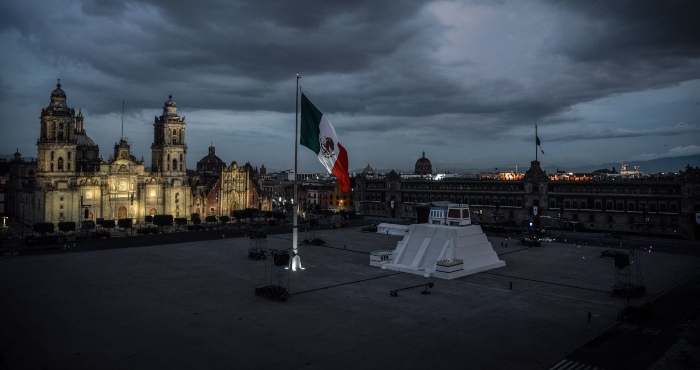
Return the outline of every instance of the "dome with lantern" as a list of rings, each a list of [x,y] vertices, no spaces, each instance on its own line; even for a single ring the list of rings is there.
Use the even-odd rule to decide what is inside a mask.
[[[425,157],[425,152],[423,152],[422,157],[418,159],[415,165],[415,169],[414,173],[417,175],[428,175],[432,174],[432,165],[429,159]]]

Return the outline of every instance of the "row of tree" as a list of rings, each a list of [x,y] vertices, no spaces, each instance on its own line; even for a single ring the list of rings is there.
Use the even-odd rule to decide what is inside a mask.
[[[124,229],[133,229],[133,220],[129,218],[116,220],[106,220],[100,217],[95,221],[82,221],[81,227],[85,230],[93,230],[98,226],[104,229],[112,229],[118,227]],[[283,212],[260,211],[254,208],[246,208],[248,209],[238,210],[233,212],[233,218],[237,220],[254,219],[252,218],[275,219],[279,220],[286,218]],[[170,226],[174,224],[181,226],[188,224],[188,220],[183,217],[176,218],[171,215],[153,215],[145,217],[145,221],[159,227],[161,229],[166,226]],[[42,235],[46,235],[55,231],[55,227],[53,223],[49,222],[38,222],[33,225],[33,231]],[[75,231],[77,226],[75,222],[70,221],[64,222],[58,222],[58,229],[59,233],[64,234]],[[210,224],[217,223],[225,224],[231,222],[231,217],[210,215],[205,217],[204,221]],[[202,221],[199,214],[193,213],[190,220],[193,225],[200,225]]]

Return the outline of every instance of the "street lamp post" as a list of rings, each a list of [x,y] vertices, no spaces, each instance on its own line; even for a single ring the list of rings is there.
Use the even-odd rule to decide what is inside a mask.
[[[3,216],[1,217],[3,220],[2,229],[2,233],[0,236],[0,246],[2,245],[5,240],[7,236],[7,232],[8,228],[6,222],[6,221],[8,217],[7,216]]]
[[[21,215],[20,219],[21,223],[21,245],[24,245],[24,196],[22,196],[21,201]]]

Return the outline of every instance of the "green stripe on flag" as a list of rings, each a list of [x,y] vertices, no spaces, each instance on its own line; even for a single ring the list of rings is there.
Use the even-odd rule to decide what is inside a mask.
[[[319,127],[322,115],[322,113],[307,99],[302,92],[301,101],[301,123],[300,144],[314,151],[317,155],[320,151],[320,146],[319,137],[320,131]]]

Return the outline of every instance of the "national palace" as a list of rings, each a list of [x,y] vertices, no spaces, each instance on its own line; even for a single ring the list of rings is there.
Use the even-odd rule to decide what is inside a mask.
[[[355,199],[358,213],[367,216],[407,219],[419,219],[420,209],[431,202],[441,201],[469,204],[474,220],[483,225],[502,227],[517,227],[538,229],[563,228],[571,230],[642,235],[700,240],[700,170],[688,167],[681,173],[671,175],[643,176],[637,171],[619,171],[622,173],[568,174],[547,174],[537,160],[531,162],[531,167],[523,174],[501,173],[478,176],[455,175],[442,177],[433,175],[430,162],[424,155],[416,162],[414,174],[406,175],[392,171],[387,174],[376,174],[369,166],[355,178]]]

